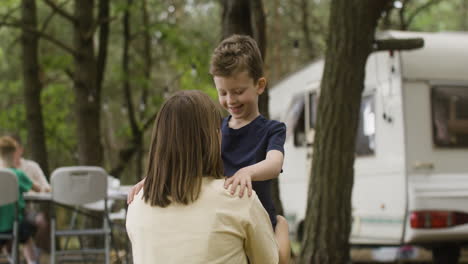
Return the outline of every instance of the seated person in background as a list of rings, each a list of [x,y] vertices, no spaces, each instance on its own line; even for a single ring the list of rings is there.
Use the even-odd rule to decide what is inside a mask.
[[[20,137],[17,135],[10,135],[16,141],[18,146],[16,155],[18,156],[15,159],[16,167],[24,172],[29,178],[33,183],[37,184],[40,188],[40,192],[50,192],[51,189],[46,177],[39,164],[34,161],[27,159],[23,158],[24,150]]]
[[[23,158],[24,150],[20,137],[16,134],[10,135],[17,142],[17,151],[15,154],[15,166],[26,174],[26,175],[32,182],[40,187],[39,192],[50,192],[51,189],[46,177],[39,164],[31,160]],[[36,233],[34,239],[38,247],[48,252],[50,249],[50,229],[48,219],[47,208],[40,208],[40,204],[28,203],[26,209],[25,215],[29,221],[34,223],[36,227]]]
[[[126,227],[132,244],[134,263],[142,264],[163,263],[171,264],[178,263],[213,263],[258,264],[289,263],[289,249],[288,226],[286,220],[280,216],[276,217],[278,221],[274,232],[268,215],[255,192],[250,196],[234,196],[224,188],[223,162],[221,158],[221,116],[216,106],[207,95],[199,91],[180,91],[166,101],[161,108],[156,118],[151,141],[147,173],[143,188],[136,196],[128,208]]]
[[[36,264],[38,261],[35,252],[35,245],[32,237],[35,231],[35,226],[24,217],[25,202],[23,197],[23,193],[29,191],[29,190],[40,191],[40,187],[34,183],[20,170],[16,168],[15,158],[18,146],[15,140],[10,137],[0,137],[0,159],[3,165],[0,168],[7,168],[14,172],[18,179],[19,191],[18,207],[19,209],[19,239],[20,243],[24,244],[23,251],[24,256],[28,264]],[[6,232],[11,233],[13,228],[15,208],[13,203],[6,205],[0,206],[0,232]],[[3,247],[6,241],[0,241],[0,247]]]

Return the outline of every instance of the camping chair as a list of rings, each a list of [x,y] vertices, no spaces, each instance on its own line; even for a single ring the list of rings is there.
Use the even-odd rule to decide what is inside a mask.
[[[81,206],[102,200],[104,201],[103,222],[102,228],[94,229],[78,229],[70,228],[66,230],[57,230],[55,215],[55,210],[52,210],[51,217],[51,264],[55,264],[56,257],[62,257],[67,255],[86,254],[104,254],[105,258],[105,263],[109,264],[110,238],[110,231],[108,219],[107,194],[107,173],[100,167],[77,166],[75,167],[63,167],[55,170],[51,175],[52,197],[53,202],[56,203],[71,206]],[[56,239],[60,237],[69,237],[72,236],[76,237],[89,236],[104,236],[104,248],[96,249],[82,248],[78,250],[57,250],[56,245]],[[51,208],[54,209],[54,204]]]
[[[12,240],[12,248],[11,263],[19,264],[18,243],[18,239],[19,229],[18,231],[19,223],[19,210],[17,200],[18,202],[19,194],[18,181],[16,175],[12,171],[4,169],[0,169],[0,184],[1,188],[0,193],[0,206],[9,204],[14,203],[15,211],[15,216],[13,228],[12,233],[8,234],[0,234],[0,240]]]

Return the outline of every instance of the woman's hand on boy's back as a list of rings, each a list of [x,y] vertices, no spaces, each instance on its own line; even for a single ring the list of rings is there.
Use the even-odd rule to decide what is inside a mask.
[[[127,196],[127,204],[130,204],[133,200],[135,195],[139,193],[139,191],[143,188],[145,180],[145,178],[139,182],[134,186],[131,188]]]
[[[252,195],[252,178],[253,172],[247,168],[243,168],[239,170],[233,175],[225,180],[224,186],[227,190],[230,186],[230,190],[231,194],[237,193],[236,192],[236,190],[239,185],[240,190],[239,191],[239,197],[243,197],[244,193],[246,189],[249,197]]]

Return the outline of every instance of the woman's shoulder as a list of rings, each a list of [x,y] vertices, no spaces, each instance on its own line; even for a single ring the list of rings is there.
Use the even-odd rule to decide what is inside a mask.
[[[231,185],[227,188],[224,187],[225,179],[204,179],[203,186],[204,184],[204,195],[207,199],[211,199],[215,202],[221,203],[236,204],[245,206],[249,206],[256,200],[258,200],[257,194],[252,189],[252,194],[250,197],[247,195],[247,191],[244,191],[243,197],[239,197],[240,187],[236,188],[235,194],[231,194]]]

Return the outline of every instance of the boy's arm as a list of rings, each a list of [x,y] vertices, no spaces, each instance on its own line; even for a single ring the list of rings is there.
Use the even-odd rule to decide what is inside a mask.
[[[265,160],[262,161],[250,166],[245,167],[239,170],[230,178],[226,179],[224,187],[227,188],[231,185],[231,194],[234,194],[238,185],[240,185],[240,189],[239,196],[242,197],[244,193],[245,188],[247,188],[249,197],[252,193],[252,181],[262,181],[277,178],[281,171],[284,157],[282,152],[278,150],[270,150],[267,154]]]
[[[127,196],[127,204],[130,204],[133,200],[135,195],[139,193],[139,191],[143,188],[144,184],[146,178],[144,178],[134,186],[132,187]]]
[[[21,192],[27,192],[31,190],[38,192],[40,192],[41,189],[39,185],[30,180],[23,171],[20,171],[18,170],[14,172],[17,174],[19,182]]]

